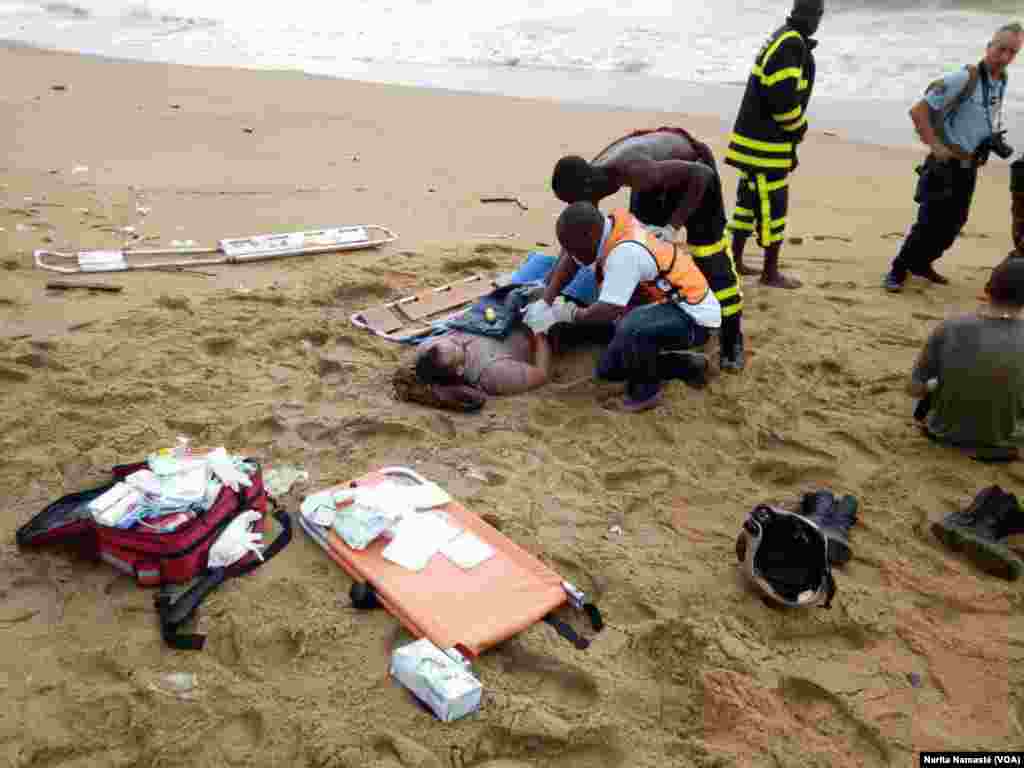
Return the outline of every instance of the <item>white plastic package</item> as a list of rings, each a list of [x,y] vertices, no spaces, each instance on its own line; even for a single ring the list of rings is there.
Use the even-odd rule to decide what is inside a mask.
[[[472,673],[467,662],[460,663],[425,638],[397,649],[393,652],[390,673],[417,696],[442,722],[451,722],[478,710],[482,699],[482,686]]]

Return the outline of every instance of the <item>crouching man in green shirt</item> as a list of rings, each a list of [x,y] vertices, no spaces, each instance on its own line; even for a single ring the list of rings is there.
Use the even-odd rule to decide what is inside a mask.
[[[981,305],[975,313],[944,321],[930,336],[915,364],[908,389],[911,396],[930,399],[930,407],[923,419],[927,434],[937,441],[962,448],[980,460],[1010,460],[1018,458],[1020,448],[1024,445],[1024,323],[1021,319],[1021,310],[1024,306],[1024,259],[1005,261],[993,270],[990,286],[990,303]]]

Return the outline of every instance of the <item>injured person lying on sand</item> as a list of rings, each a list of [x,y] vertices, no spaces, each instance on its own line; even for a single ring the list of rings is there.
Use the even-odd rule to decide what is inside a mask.
[[[403,364],[394,376],[393,382],[398,399],[450,410],[473,411],[481,409],[488,397],[521,394],[543,386],[550,378],[553,345],[548,332],[536,333],[522,322],[522,309],[540,296],[555,259],[540,253],[533,253],[505,284],[480,300],[462,315],[449,322],[446,330],[419,343],[412,364]],[[589,304],[596,292],[593,274],[589,270],[566,288],[563,294],[579,305]]]

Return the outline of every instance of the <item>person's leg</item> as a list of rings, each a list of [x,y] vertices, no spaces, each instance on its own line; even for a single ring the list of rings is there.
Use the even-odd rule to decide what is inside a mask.
[[[759,219],[761,244],[765,249],[764,264],[760,282],[767,286],[789,289],[799,288],[802,284],[799,280],[782,274],[779,269],[779,258],[784,236],[788,206],[788,176],[784,175],[779,178],[770,178],[765,174],[757,174],[756,183],[760,208]]]
[[[907,235],[885,278],[884,287],[891,292],[897,292],[901,290],[909,273],[928,277],[932,274],[936,274],[931,266],[954,241],[965,214],[962,210],[962,194],[958,197],[955,191],[956,180],[955,169],[947,165],[927,169],[919,181],[915,196],[919,206],[916,220]]]
[[[936,272],[933,265],[953,244],[967,222],[976,184],[977,170],[973,168],[955,168],[953,194],[949,202],[949,207],[941,226],[936,233],[935,244],[939,249],[926,264],[922,264],[916,269],[912,269],[910,273],[924,277],[935,283],[948,284],[948,279]]]
[[[744,251],[748,238],[754,232],[756,219],[757,199],[753,181],[742,171],[738,180],[736,204],[728,228],[732,234],[732,253],[738,275],[756,275],[761,273],[757,268],[745,266],[743,262]]]
[[[690,250],[695,262],[707,280],[710,288],[718,300],[722,310],[722,324],[720,334],[719,362],[721,368],[733,371],[741,370],[744,365],[743,339],[741,329],[741,320],[743,304],[743,296],[738,273],[727,241],[723,238],[722,242],[716,246],[691,246]]]
[[[630,410],[645,410],[655,406],[661,399],[658,357],[660,351],[686,349],[706,340],[707,332],[701,328],[679,307],[668,303],[639,307],[631,311],[618,325],[615,336],[598,363],[597,377],[611,381],[626,381],[626,396],[625,407]]]

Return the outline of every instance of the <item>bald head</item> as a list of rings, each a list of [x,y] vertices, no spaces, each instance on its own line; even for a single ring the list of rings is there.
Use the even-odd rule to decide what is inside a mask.
[[[566,207],[559,217],[556,226],[556,233],[561,246],[575,258],[585,264],[591,264],[596,257],[604,227],[604,218],[597,207],[589,202],[577,202]]]

